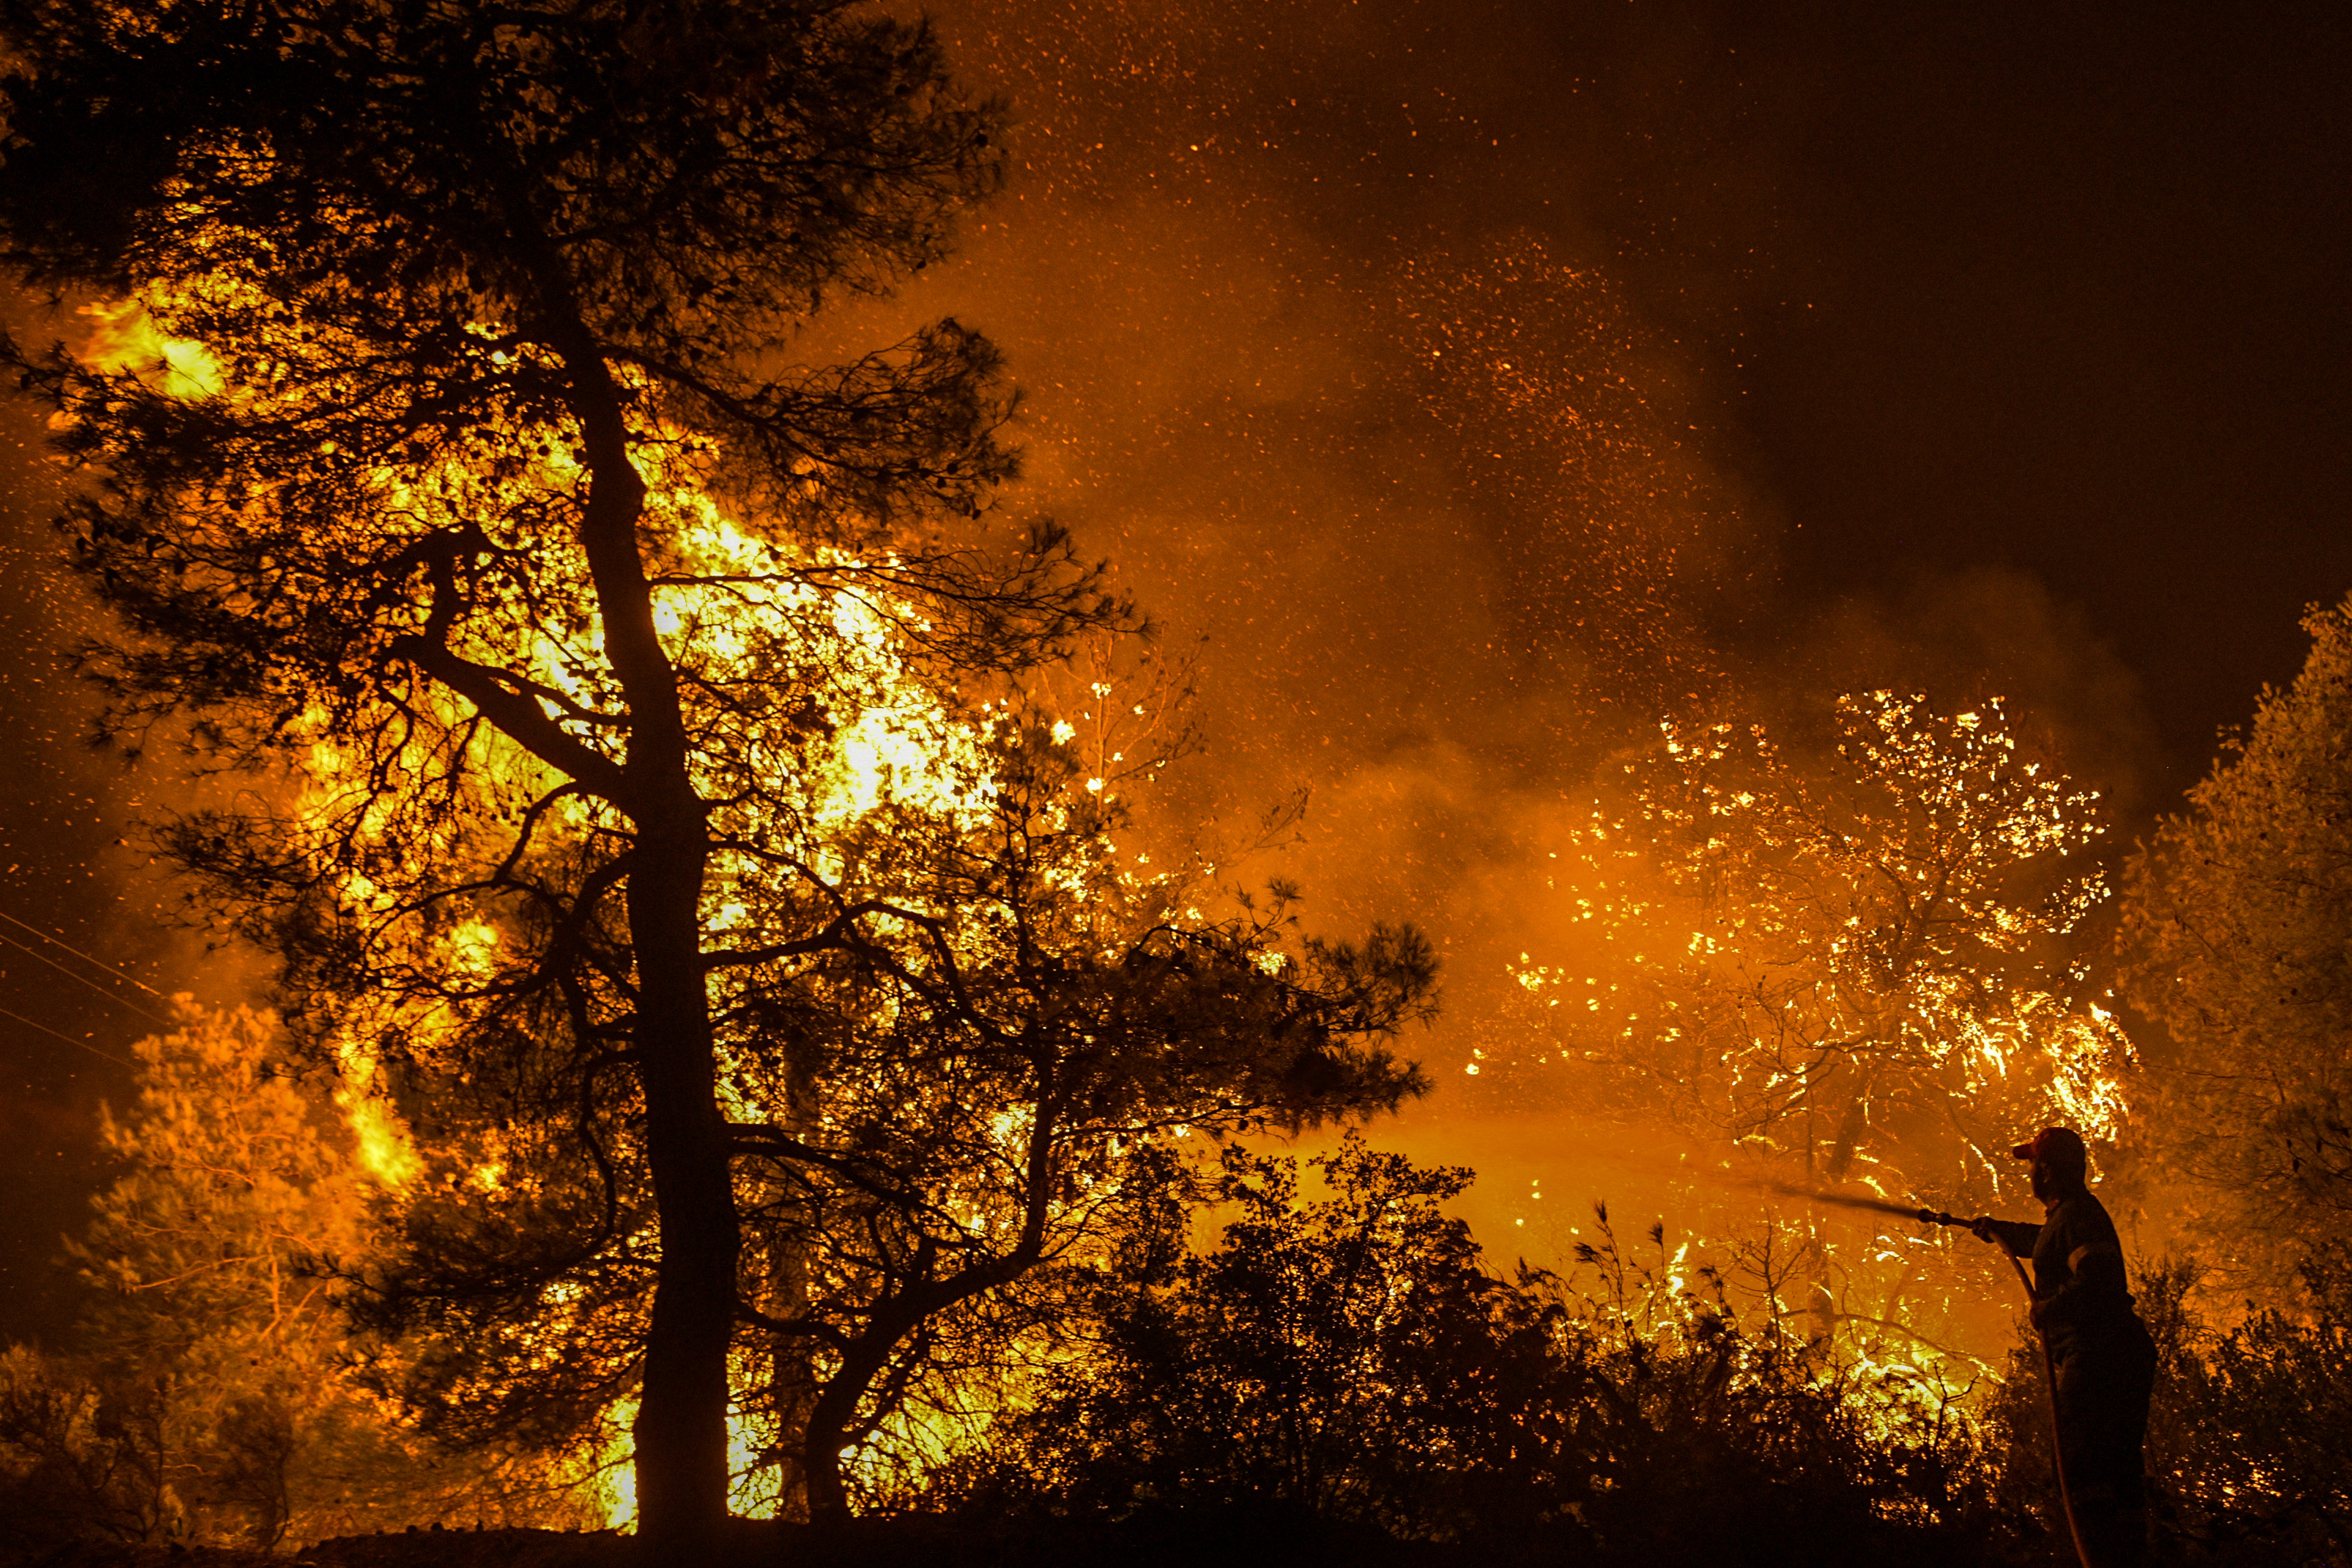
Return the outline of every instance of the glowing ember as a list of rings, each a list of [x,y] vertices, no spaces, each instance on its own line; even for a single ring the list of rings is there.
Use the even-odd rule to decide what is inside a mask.
[[[2095,1140],[2113,1135],[2123,1113],[2131,1044],[2092,996],[2063,942],[2107,893],[2096,872],[2075,873],[2065,859],[2098,837],[2095,797],[2020,754],[1999,700],[1945,719],[1912,700],[1881,690],[1839,700],[1833,742],[1815,763],[1798,762],[1760,724],[1664,724],[1658,746],[1625,763],[1618,808],[1595,811],[1561,861],[1566,936],[1559,954],[1524,955],[1513,970],[1528,1010],[1529,1044],[1484,1065],[1521,1078],[1540,1071],[1610,1116],[1664,1120],[1715,1146],[1724,1173],[1795,1171],[1806,1187],[1823,1183],[1980,1212],[2011,1193],[2019,1173],[2004,1152],[2022,1129],[2064,1121]],[[1953,1305],[1948,1279],[1921,1300],[1928,1237],[1841,1237],[1833,1226],[1799,1215],[1834,1298],[1823,1310],[1855,1352],[1874,1354],[1881,1327],[1942,1339]],[[1913,1345],[1904,1354],[1933,1365],[1947,1353]]]

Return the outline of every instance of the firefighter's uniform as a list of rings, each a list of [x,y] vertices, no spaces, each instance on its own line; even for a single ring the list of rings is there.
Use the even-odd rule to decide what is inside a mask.
[[[2054,1374],[2060,1452],[2077,1524],[2095,1568],[2131,1568],[2142,1560],[2146,1529],[2143,1448],[2157,1358],[2152,1340],[2134,1310],[2116,1229],[2101,1202],[2078,1185],[2050,1206],[2042,1225],[1994,1220],[1990,1226],[2016,1255],[2032,1258],[2034,1279],[2033,1322],[2047,1341]]]

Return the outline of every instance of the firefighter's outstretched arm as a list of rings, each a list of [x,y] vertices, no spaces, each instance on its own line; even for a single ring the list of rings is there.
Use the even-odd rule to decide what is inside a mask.
[[[1969,1224],[1969,1231],[1980,1239],[2003,1246],[2008,1252],[2019,1258],[2027,1258],[2032,1255],[2042,1229],[2040,1225],[2025,1222],[2004,1221],[1988,1216],[1979,1216]]]

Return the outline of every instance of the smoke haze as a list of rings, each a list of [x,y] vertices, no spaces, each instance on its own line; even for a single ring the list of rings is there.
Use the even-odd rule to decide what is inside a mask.
[[[1447,960],[1447,1015],[1422,1048],[1440,1089],[1380,1139],[1483,1172],[1467,1205],[1498,1252],[1526,1238],[1531,1193],[1621,1198],[1625,1215],[1720,1203],[1694,1190],[1689,1148],[1661,1163],[1655,1139],[1577,1119],[1536,1089],[1487,1089],[1468,1072],[1510,1002],[1507,962],[1528,949],[1570,954],[1551,851],[1588,808],[1593,766],[1675,709],[1732,690],[1754,716],[1803,731],[1838,691],[1895,687],[1950,712],[2002,695],[2026,744],[2104,796],[2117,851],[2202,763],[2214,717],[2154,716],[2144,667],[2184,686],[2152,628],[2119,617],[2104,547],[2146,568],[2149,534],[2089,519],[2118,501],[2044,492],[2040,521],[1967,469],[2011,431],[1969,418],[1983,391],[1938,365],[1912,382],[1856,380],[1803,405],[1749,409],[1758,341],[1804,342],[1823,307],[1864,305],[1863,260],[1828,236],[1819,163],[1840,111],[1886,111],[1895,83],[1840,81],[1878,52],[1916,64],[1938,43],[1893,27],[1834,44],[1804,8],[1778,33],[1727,8],[1381,5],[970,5],[940,14],[953,55],[976,88],[1009,95],[1017,116],[1013,181],[955,263],[908,290],[905,318],[950,312],[987,327],[1027,390],[1028,495],[1109,558],[1178,647],[1197,648],[1206,754],[1162,787],[1172,823],[1241,822],[1295,787],[1311,792],[1301,837],[1277,867],[1307,884],[1312,926],[1337,933],[1402,917],[1431,931]],[[1872,510],[1791,510],[1790,455],[1883,471],[1892,428],[1937,504],[1879,494]],[[2142,486],[2079,410],[2072,465],[2040,430],[2004,455],[2029,490],[2053,461],[2081,488]],[[1938,108],[1958,126],[2005,115],[2009,85],[1978,77],[1990,40],[1971,24]],[[1917,352],[1925,317],[1968,295],[1958,288],[1886,323],[1842,319],[1830,343],[1879,335]],[[2086,368],[2047,340],[2009,345],[2049,365],[2022,398],[2081,395]],[[2293,608],[2273,588],[2272,668],[2292,646]],[[2006,1302],[2010,1282],[1983,1258],[1985,1300]],[[1954,225],[1999,194],[1959,192]],[[1948,515],[1973,489],[1988,516]],[[2010,141],[1990,157],[2050,157]]]
[[[1171,821],[1242,821],[1296,787],[1312,792],[1303,838],[1277,868],[1306,882],[1315,925],[1340,932],[1379,917],[1415,920],[1448,957],[1448,1019],[1428,1046],[1441,1082],[1454,1085],[1507,982],[1502,965],[1553,926],[1550,850],[1600,758],[1733,679],[1767,717],[1859,687],[1898,684],[1954,704],[2006,694],[2044,750],[2128,803],[2150,753],[2139,688],[2075,610],[2027,574],[1993,567],[1913,576],[1889,592],[1792,602],[1783,582],[1788,521],[1741,479],[1739,431],[1722,416],[1743,303],[1774,281],[1713,253],[1626,258],[1622,185],[1641,174],[1767,223],[1777,205],[1774,124],[1792,111],[1802,77],[1732,95],[1669,152],[1626,152],[1700,54],[1729,47],[1701,26],[1567,26],[1539,7],[1494,7],[1467,27],[1448,9],[1410,5],[971,5],[947,8],[941,27],[968,80],[1008,95],[1017,112],[1013,180],[952,264],[917,282],[870,330],[940,313],[982,323],[1008,350],[1026,395],[1027,504],[1054,513],[1111,561],[1179,649],[1197,649],[1205,756],[1162,786]],[[1708,295],[1669,321],[1642,302],[1666,274],[1706,280]],[[1460,1114],[1451,1086],[1422,1116]]]
[[[948,266],[812,330],[811,353],[952,312],[992,334],[1024,390],[1028,481],[1013,504],[1065,521],[1157,617],[1170,655],[1196,661],[1202,754],[1162,781],[1152,811],[1215,846],[1247,840],[1269,804],[1309,790],[1300,842],[1242,868],[1304,882],[1313,928],[1345,934],[1378,918],[1418,922],[1446,957],[1446,1017],[1415,1040],[1441,1088],[1378,1140],[1481,1169],[1469,1212],[1506,1252],[1543,1189],[1552,1212],[1609,1194],[1630,1218],[1692,1200],[1689,1150],[1480,1088],[1465,1069],[1509,999],[1508,960],[1564,938],[1552,852],[1584,811],[1594,765],[1678,706],[1729,689],[1775,723],[1856,688],[1917,689],[1946,711],[2003,694],[2031,745],[2104,793],[2127,838],[2206,764],[2210,736],[2299,658],[2295,611],[2352,586],[2343,363],[2352,334],[2335,270],[2345,246],[2340,27],[2281,11],[2264,28],[2180,15],[2125,32],[2093,10],[2001,5],[1935,17],[1832,5],[1303,0],[952,0],[935,13],[959,76],[1013,107],[1013,175]],[[172,989],[219,995],[210,961],[157,924],[171,894],[121,849],[137,791],[78,743],[90,705],[52,670],[87,619],[38,521],[54,493],[21,410],[7,424],[11,753],[5,907]],[[10,1233],[0,1236],[0,1338],[55,1319],[46,1265],[88,1182],[89,1110],[114,1068],[22,1028],[7,1036]],[[0,1004],[73,1035],[127,1041],[146,1026],[38,979]]]

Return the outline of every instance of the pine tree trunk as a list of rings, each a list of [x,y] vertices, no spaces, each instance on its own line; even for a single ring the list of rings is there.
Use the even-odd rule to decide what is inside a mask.
[[[677,670],[660,639],[638,538],[646,489],[634,464],[621,398],[599,352],[567,300],[552,314],[552,338],[568,362],[593,486],[580,531],[604,625],[606,653],[626,695],[631,722],[624,801],[635,828],[626,899],[638,991],[635,1033],[660,1249],[635,1435],[639,1535],[653,1561],[685,1563],[710,1558],[728,1517],[729,1357],[734,1325],[740,1226],[732,1188],[729,1132],[720,1107],[701,945],[700,903],[709,849],[706,805],[695,790]]]
[[[667,1561],[688,1562],[711,1550],[727,1516],[728,1352],[732,1338],[739,1238],[725,1128],[716,1099],[716,1070],[699,955],[698,917],[705,849],[698,801],[691,825],[639,823],[641,863],[630,880],[629,908],[640,989],[637,1040],[646,1109],[647,1148],[660,1230],[660,1254],[635,1432],[640,1537]]]
[[[775,1426],[779,1518],[804,1522],[810,1517],[803,1441],[821,1384],[816,1366],[817,1342],[809,1334],[776,1332],[770,1337],[765,1413]],[[784,1321],[797,1321],[810,1310],[811,1279],[808,1241],[797,1223],[772,1221],[761,1240],[757,1266],[764,1308],[772,1318]],[[816,1047],[797,1037],[785,1058],[782,1129],[793,1138],[807,1141],[819,1126],[818,1089],[809,1062]],[[780,1209],[789,1202],[782,1182],[771,1177],[767,1200]]]

